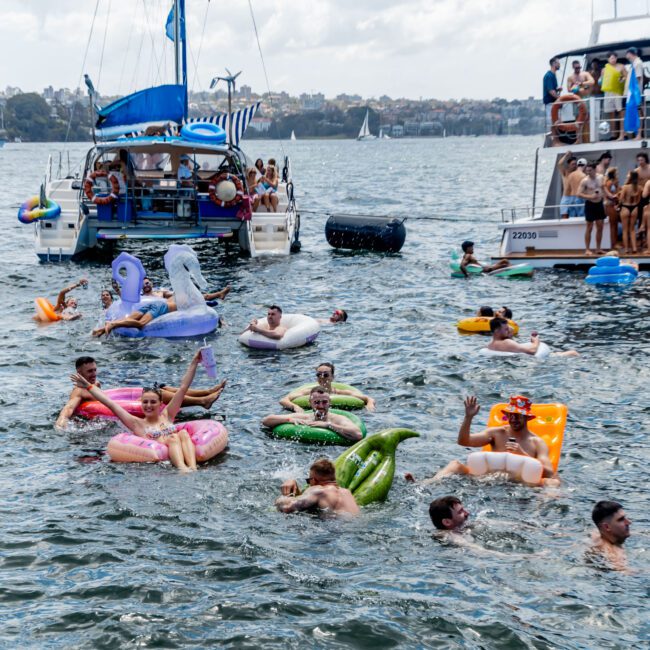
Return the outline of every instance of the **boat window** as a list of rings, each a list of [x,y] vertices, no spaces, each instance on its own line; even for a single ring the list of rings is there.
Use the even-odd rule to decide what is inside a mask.
[[[136,172],[161,171],[171,171],[170,153],[162,152],[134,152],[131,156]]]

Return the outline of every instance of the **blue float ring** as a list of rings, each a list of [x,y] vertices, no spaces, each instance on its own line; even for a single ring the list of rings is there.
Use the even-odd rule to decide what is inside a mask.
[[[217,125],[209,122],[194,122],[184,125],[181,129],[180,136],[185,139],[196,142],[203,142],[213,144],[225,144],[227,139],[227,135],[224,129]]]

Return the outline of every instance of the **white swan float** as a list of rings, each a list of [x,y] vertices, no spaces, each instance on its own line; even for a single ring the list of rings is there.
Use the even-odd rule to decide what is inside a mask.
[[[288,329],[281,339],[272,339],[255,332],[248,330],[244,331],[239,337],[239,342],[248,347],[257,349],[278,350],[299,347],[313,342],[320,332],[320,325],[314,318],[301,314],[283,314],[279,325]],[[263,326],[268,326],[267,318],[262,318],[257,321]]]

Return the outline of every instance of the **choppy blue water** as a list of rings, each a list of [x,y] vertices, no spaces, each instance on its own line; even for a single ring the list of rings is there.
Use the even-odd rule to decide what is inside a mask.
[[[648,557],[649,309],[647,276],[623,291],[586,286],[583,273],[541,271],[530,281],[506,281],[493,278],[450,279],[448,254],[462,239],[474,238],[480,257],[491,255],[499,241],[497,206],[529,204],[536,137],[356,142],[296,142],[284,145],[292,160],[300,206],[307,211],[373,212],[409,216],[407,242],[398,256],[333,252],[324,239],[324,215],[303,213],[302,252],[287,259],[253,261],[197,244],[204,273],[215,289],[231,283],[233,290],[221,309],[228,326],[210,339],[229,387],[212,412],[225,416],[231,444],[220,460],[187,477],[166,466],[114,465],[101,454],[117,425],[84,425],[62,435],[52,425],[70,390],[69,375],[79,354],[96,357],[105,386],[179,380],[198,341],[92,340],[88,333],[99,316],[99,290],[110,283],[107,263],[39,264],[32,250],[31,228],[17,223],[16,206],[38,188],[50,147],[46,145],[8,145],[0,151],[0,204],[4,223],[0,238],[3,296],[0,487],[1,646],[16,648],[126,647],[373,648],[642,648],[650,640]],[[321,448],[267,439],[258,424],[288,389],[311,378],[315,364],[327,360],[336,363],[338,379],[357,385],[377,398],[378,410],[365,418],[370,431],[403,424],[421,432],[422,438],[406,441],[397,451],[397,477],[387,503],[367,507],[355,522],[279,515],[272,506],[282,478],[304,475]],[[408,470],[423,478],[466,451],[454,444],[466,394],[477,394],[483,407],[477,425],[493,404],[513,392],[524,392],[537,401],[565,401],[570,413],[560,469],[562,488],[550,490],[531,489],[503,482],[451,478],[439,486],[412,487],[400,478]],[[526,337],[534,328],[554,347],[580,349],[579,359],[487,361],[474,354],[485,340],[457,335],[455,320],[472,314],[479,304],[510,305]],[[236,334],[270,302],[318,317],[339,306],[350,311],[350,324],[324,330],[314,346],[278,354],[253,352],[237,344]],[[621,500],[634,523],[627,545],[631,573],[599,571],[584,561],[593,503],[606,497]],[[473,547],[461,548],[434,539],[426,510],[431,499],[448,493],[459,494],[471,512]],[[77,291],[84,319],[38,327],[30,320],[36,295],[55,296],[60,287],[84,275],[90,279],[89,291]],[[133,249],[157,281],[166,284],[161,248],[146,244]],[[262,142],[248,148],[250,155],[282,156],[278,143]],[[85,147],[73,146],[72,160],[83,157]],[[196,385],[208,382],[200,370]]]

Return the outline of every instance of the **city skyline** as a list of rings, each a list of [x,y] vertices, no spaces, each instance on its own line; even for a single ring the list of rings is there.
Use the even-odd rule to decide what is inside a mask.
[[[541,95],[541,80],[551,54],[587,43],[590,29],[590,1],[582,0],[573,3],[502,0],[498,3],[410,0],[397,4],[383,0],[360,0],[352,5],[341,0],[271,0],[253,5],[271,91],[285,91],[295,96],[322,92],[327,98],[349,93],[371,98],[386,95],[393,98],[422,99],[519,99]],[[53,5],[41,0],[3,2],[2,45],[4,56],[0,57],[0,86],[18,86],[25,92],[41,92],[48,86],[75,88],[86,71],[99,91],[106,96],[127,94],[138,88],[173,81],[173,45],[164,35],[164,23],[172,0],[128,2],[100,0],[85,67],[83,62],[95,5],[62,0]],[[211,79],[226,68],[244,71],[239,80],[261,94],[267,90],[247,2],[240,0],[229,4],[227,21],[223,19],[218,2],[187,1],[188,59],[188,85],[192,91],[207,90]]]

